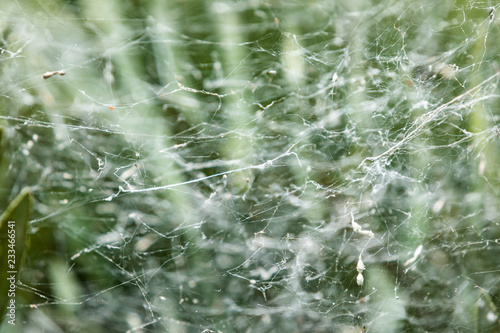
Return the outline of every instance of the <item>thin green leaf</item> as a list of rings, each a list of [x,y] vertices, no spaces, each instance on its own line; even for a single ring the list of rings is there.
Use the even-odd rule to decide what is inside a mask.
[[[21,192],[9,205],[0,218],[0,313],[2,320],[12,298],[15,300],[16,289],[11,286],[11,281],[17,281],[17,276],[23,262],[29,242],[27,230],[30,215],[32,207],[32,198],[28,188],[24,188]],[[15,279],[7,279],[15,276]]]

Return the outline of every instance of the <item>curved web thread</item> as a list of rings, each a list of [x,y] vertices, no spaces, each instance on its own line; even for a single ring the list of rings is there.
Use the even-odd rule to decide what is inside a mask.
[[[498,325],[498,280],[495,259],[498,249],[498,67],[496,7],[488,3],[456,3],[355,1],[344,5],[324,1],[271,4],[264,2],[150,2],[138,8],[125,3],[47,3],[38,2],[18,2],[5,9],[2,44],[4,90],[0,117],[7,142],[4,169],[13,174],[2,199],[6,201],[19,188],[30,185],[38,203],[31,224],[33,245],[19,284],[25,306],[19,310],[26,319],[23,329],[41,325],[50,331],[94,330],[199,332],[334,331],[409,331],[494,330]],[[92,317],[90,323],[77,320]]]

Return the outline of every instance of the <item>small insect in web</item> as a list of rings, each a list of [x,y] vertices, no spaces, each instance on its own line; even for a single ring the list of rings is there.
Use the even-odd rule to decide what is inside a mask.
[[[489,11],[489,15],[490,21],[493,21],[495,18],[494,11],[494,7],[491,7]]]
[[[332,84],[335,83],[338,79],[338,74],[336,73],[334,73],[332,77]]]
[[[42,76],[43,79],[47,79],[58,74],[61,76],[63,76],[67,73],[63,70],[59,70],[61,71],[53,71],[44,73]]]
[[[332,95],[332,99],[335,94],[336,96],[336,83],[338,80],[338,74],[335,72],[332,77],[332,90],[330,94]]]

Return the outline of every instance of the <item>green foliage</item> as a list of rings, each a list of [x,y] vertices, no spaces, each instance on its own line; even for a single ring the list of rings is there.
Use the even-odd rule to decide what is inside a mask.
[[[316,0],[284,1],[185,0],[65,1],[22,0],[7,2],[0,10],[0,81],[3,87],[0,96],[0,208],[11,215],[32,204],[28,191],[13,200],[21,188],[29,187],[35,202],[28,231],[28,216],[16,218],[18,237],[30,234],[31,246],[18,278],[23,287],[17,296],[19,320],[17,327],[1,326],[1,332],[59,331],[72,332],[352,332],[495,331],[498,327],[499,288],[497,267],[500,211],[499,68],[499,21],[493,17],[500,7],[492,2],[457,1],[365,0],[342,1]]]
[[[10,304],[11,300],[15,300],[15,296],[17,293],[16,286],[14,289],[12,285],[17,285],[17,280],[29,247],[29,224],[28,224],[32,208],[33,200],[28,188],[24,188],[8,206],[0,217],[0,266],[2,270],[0,272],[0,295],[3,295],[0,299],[0,315],[3,320],[9,319],[5,315],[7,308]]]

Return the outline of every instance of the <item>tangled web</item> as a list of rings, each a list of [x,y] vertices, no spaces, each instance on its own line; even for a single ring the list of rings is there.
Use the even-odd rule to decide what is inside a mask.
[[[3,127],[2,204],[12,199],[23,186],[30,186],[36,202],[30,226],[31,245],[18,282],[19,324],[3,328],[16,332],[80,332],[493,332],[499,330],[500,282],[500,186],[499,21],[494,17],[499,7],[492,1],[361,0],[233,1],[38,1],[16,0],[2,8],[0,52],[2,85],[0,121]]]

